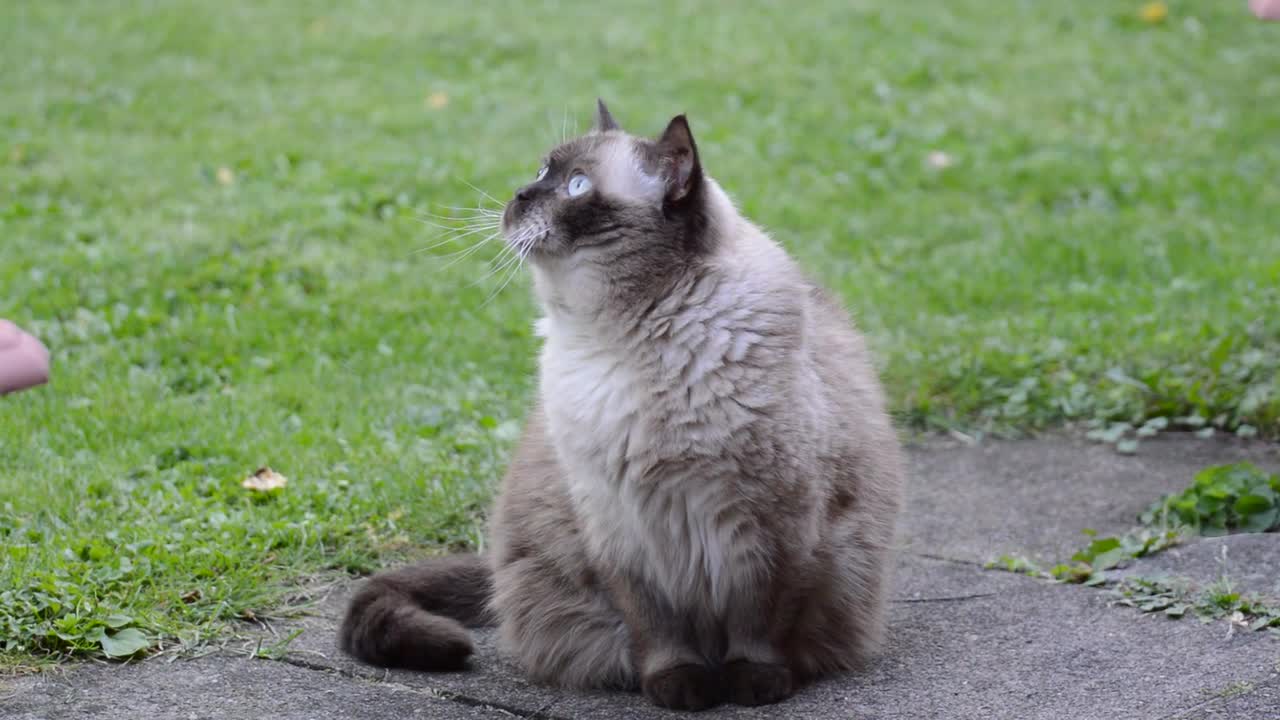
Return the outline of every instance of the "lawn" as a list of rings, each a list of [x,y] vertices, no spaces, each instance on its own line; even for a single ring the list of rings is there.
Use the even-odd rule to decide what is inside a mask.
[[[656,132],[670,115],[687,110],[708,170],[815,275],[840,293],[874,344],[903,431],[1017,432],[1165,418],[1171,426],[1280,437],[1280,26],[1256,22],[1240,2],[1173,1],[1163,22],[1139,20],[1139,3],[1111,0],[1058,3],[1005,0],[701,3],[376,1],[322,6],[299,1],[127,2],[10,0],[0,11],[0,313],[39,335],[55,352],[52,385],[0,399],[0,668],[31,667],[71,655],[196,646],[225,631],[236,618],[281,612],[295,583],[375,567],[438,547],[480,544],[484,510],[533,389],[534,308],[525,283],[488,275],[498,242],[451,265],[466,241],[441,245],[431,217],[505,196],[538,168],[540,154],[565,131],[585,127],[598,94],[634,132]],[[241,488],[241,479],[266,464],[290,479],[285,490],[262,496]]]

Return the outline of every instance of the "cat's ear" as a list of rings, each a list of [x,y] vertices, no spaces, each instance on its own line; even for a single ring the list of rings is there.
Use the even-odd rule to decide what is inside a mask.
[[[598,98],[597,101],[597,112],[595,124],[595,129],[599,132],[603,132],[620,129],[620,127],[611,114],[603,100]]]
[[[702,172],[696,146],[685,115],[681,114],[673,118],[660,138],[657,144],[660,155],[662,176],[666,185],[666,196],[669,201],[676,202],[682,201],[696,190],[701,182]]]

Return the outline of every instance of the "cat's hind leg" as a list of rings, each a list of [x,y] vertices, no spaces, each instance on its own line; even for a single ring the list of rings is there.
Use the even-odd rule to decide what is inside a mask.
[[[495,572],[496,592],[490,605],[500,619],[499,632],[499,651],[518,664],[531,679],[560,687],[634,689],[638,683],[631,655],[629,634],[622,617],[612,605],[603,589],[587,570],[578,577],[568,577],[564,571],[540,556],[528,556],[509,562]]]
[[[883,645],[885,633],[886,599],[892,556],[879,539],[855,538],[839,552],[820,557],[819,567],[804,598],[796,602],[795,624],[786,643],[792,670],[800,681],[809,681],[826,674],[851,670],[865,666]]]

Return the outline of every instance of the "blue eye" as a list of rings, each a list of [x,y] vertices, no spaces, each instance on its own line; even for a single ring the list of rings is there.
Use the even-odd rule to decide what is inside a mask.
[[[570,180],[567,187],[567,192],[570,197],[577,197],[583,195],[591,189],[592,185],[591,181],[585,174],[577,173]]]
[[[538,171],[535,178],[535,181],[539,181],[543,179],[547,174],[549,169],[547,165],[543,165]]]

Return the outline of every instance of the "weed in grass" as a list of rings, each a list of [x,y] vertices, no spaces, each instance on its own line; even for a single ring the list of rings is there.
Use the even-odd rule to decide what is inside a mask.
[[[280,660],[287,654],[289,645],[303,632],[303,628],[295,628],[285,637],[276,639],[275,641],[264,645],[262,640],[259,640],[251,654],[252,657],[264,659],[276,660]]]

